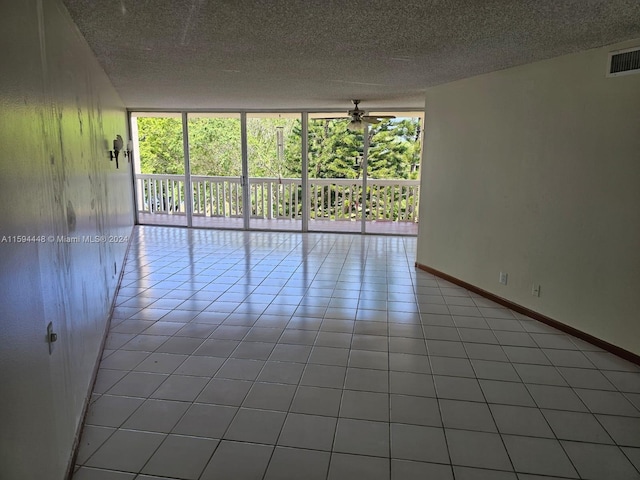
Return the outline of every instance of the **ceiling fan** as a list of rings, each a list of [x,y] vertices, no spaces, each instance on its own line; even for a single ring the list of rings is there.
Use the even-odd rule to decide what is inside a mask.
[[[347,129],[351,131],[358,131],[363,130],[366,124],[376,124],[386,119],[392,119],[396,116],[388,115],[376,115],[372,116],[368,115],[366,111],[359,108],[360,100],[352,100],[355,107],[347,112],[351,120],[347,126]],[[345,117],[335,117],[331,118],[326,118],[327,120],[332,119],[343,118]]]

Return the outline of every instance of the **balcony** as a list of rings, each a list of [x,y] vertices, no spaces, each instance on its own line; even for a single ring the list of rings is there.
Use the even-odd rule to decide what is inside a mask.
[[[309,231],[348,232],[361,232],[364,215],[366,232],[378,234],[417,235],[419,195],[419,180],[367,179],[365,196],[362,179],[313,179],[308,180]],[[248,183],[250,207],[249,225],[251,229],[300,231],[302,227],[304,197],[301,179],[250,177]],[[244,228],[243,188],[240,177],[214,176],[192,176],[192,225],[197,227],[220,228]],[[136,196],[139,222],[143,224],[178,225],[187,225],[185,202],[185,177],[181,175],[149,174],[136,174]]]

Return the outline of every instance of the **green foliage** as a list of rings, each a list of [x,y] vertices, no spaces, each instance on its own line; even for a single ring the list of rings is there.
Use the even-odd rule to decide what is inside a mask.
[[[297,155],[297,163],[301,165],[300,146],[300,135],[293,132],[301,132],[301,123],[299,119],[283,118],[247,118],[247,139],[249,166],[249,177],[289,178],[293,172],[290,167],[295,163],[295,155]],[[282,138],[283,142],[279,153],[277,143],[278,129],[282,130]]]
[[[301,123],[299,119],[283,118],[247,118],[247,140],[250,177],[300,178],[301,174]],[[241,176],[241,146],[240,119],[195,117],[188,120],[191,172],[195,175],[222,176]],[[354,179],[361,177],[361,160],[363,155],[364,133],[347,131],[348,120],[309,120],[309,174],[311,178],[331,178]],[[373,125],[369,130],[368,175],[373,178],[385,178],[408,179],[417,178],[417,166],[420,161],[419,124],[415,118],[400,118]],[[138,117],[141,173],[184,174],[184,163],[181,118]],[[283,145],[278,150],[277,135],[278,128],[282,131]]]
[[[397,179],[413,179],[418,177],[417,168],[412,167],[420,164],[420,143],[415,140],[419,135],[419,124],[412,119],[404,118],[396,120],[381,122],[373,127],[370,133],[370,145],[368,153],[368,174],[371,178],[382,179],[386,178]]]
[[[241,176],[241,125],[239,119],[231,118],[213,118],[199,117],[189,119],[188,128],[189,132],[190,158],[191,171],[193,175],[222,176]]]
[[[138,119],[140,161],[141,173],[147,173],[184,174],[184,162],[181,118],[165,118],[145,117]]]
[[[314,120],[309,122],[309,170],[311,178],[358,178],[360,174],[359,159],[362,159],[364,143],[363,133],[349,131],[346,127],[349,120]]]

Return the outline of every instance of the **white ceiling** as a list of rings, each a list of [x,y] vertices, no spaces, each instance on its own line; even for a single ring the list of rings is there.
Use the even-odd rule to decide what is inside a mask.
[[[62,0],[127,106],[136,109],[154,108],[191,109],[348,109],[352,98],[362,99],[362,108],[422,108],[427,87],[504,68],[640,37],[640,1],[636,0]]]

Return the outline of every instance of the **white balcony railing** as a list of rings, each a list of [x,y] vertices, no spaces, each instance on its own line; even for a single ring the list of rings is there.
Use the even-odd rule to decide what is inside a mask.
[[[361,179],[309,179],[309,210],[311,219],[328,221],[359,220],[365,214],[366,220],[375,221],[418,222],[419,180],[406,180],[374,179],[368,178],[364,202]],[[251,218],[298,220],[302,218],[302,184],[301,179],[249,178]],[[240,177],[204,176],[192,176],[193,215],[207,217],[243,217],[242,185]],[[138,174],[136,180],[138,209],[140,213],[171,215],[185,215],[185,179],[183,175]]]

